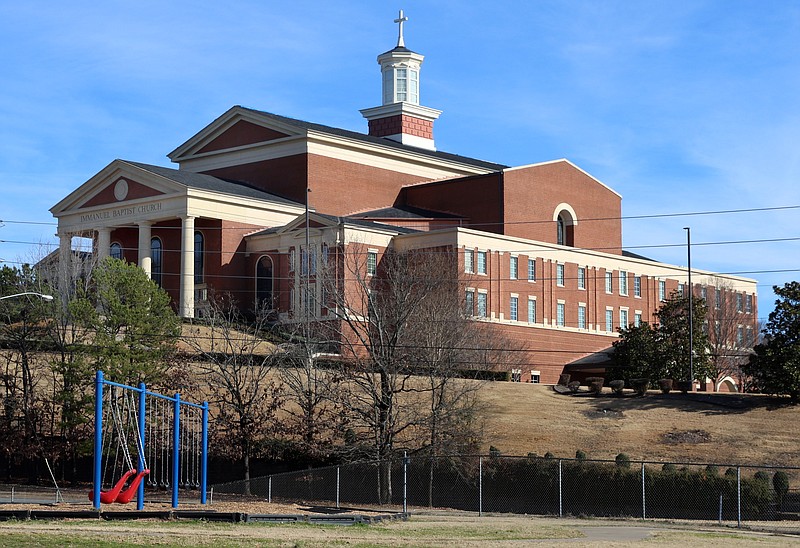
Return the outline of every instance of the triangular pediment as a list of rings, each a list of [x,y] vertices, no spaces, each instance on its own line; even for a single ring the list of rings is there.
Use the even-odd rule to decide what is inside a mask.
[[[66,213],[75,212],[86,209],[96,209],[105,206],[116,206],[127,202],[173,194],[185,191],[185,187],[122,160],[115,160],[63,199],[50,210],[55,216]]]
[[[306,129],[256,111],[238,106],[234,106],[173,151],[167,156],[174,162],[180,162],[194,157],[235,150],[255,146],[273,141],[280,141],[307,134]]]

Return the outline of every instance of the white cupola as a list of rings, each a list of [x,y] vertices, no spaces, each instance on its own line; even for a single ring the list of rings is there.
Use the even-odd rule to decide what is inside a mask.
[[[382,106],[361,110],[362,115],[369,121],[369,135],[383,137],[421,148],[435,150],[433,138],[433,123],[442,112],[420,105],[420,71],[424,56],[414,52],[404,46],[403,25],[408,19],[400,9],[398,18],[393,21],[399,25],[397,46],[391,50],[379,55],[377,60],[381,68],[382,78]]]

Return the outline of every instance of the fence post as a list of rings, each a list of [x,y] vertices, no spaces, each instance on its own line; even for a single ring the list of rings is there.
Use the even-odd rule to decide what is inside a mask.
[[[722,493],[720,493],[719,500],[719,525],[722,525],[723,517],[723,497]]]
[[[269,476],[268,481],[268,502],[271,503],[272,501],[272,476]]]
[[[558,464],[558,495],[559,513],[559,517],[563,517],[563,500],[562,495],[563,497],[562,490],[562,460],[559,459]]]
[[[482,455],[479,459],[479,498],[478,502],[479,508],[478,507],[479,512],[479,516],[482,516]]]
[[[404,451],[403,464],[403,512],[407,514],[407,470],[408,460],[407,451]]]
[[[340,468],[341,467],[337,466],[336,471],[336,509],[340,508]]]
[[[737,465],[737,527],[741,529],[741,468]]]
[[[645,520],[646,518],[646,501],[645,478],[645,464],[643,461],[641,465],[642,487],[642,519]]]

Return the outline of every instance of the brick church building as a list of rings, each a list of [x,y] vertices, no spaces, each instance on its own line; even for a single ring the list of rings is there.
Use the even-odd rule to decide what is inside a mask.
[[[50,209],[58,221],[61,261],[71,256],[72,237],[91,237],[97,258],[111,255],[138,264],[171,295],[179,314],[187,319],[200,315],[210,291],[232,294],[245,308],[267,302],[281,321],[291,321],[304,296],[299,290],[307,244],[313,257],[325,257],[331,249],[344,254],[353,243],[368,250],[367,268],[373,268],[387,249],[456,249],[471,315],[529,349],[524,368],[508,371],[511,378],[525,382],[555,383],[561,371],[586,369],[604,361],[620,326],[654,321],[654,312],[671,292],[685,288],[687,270],[623,251],[621,195],[565,158],[513,167],[436,150],[433,125],[441,111],[420,105],[422,56],[403,44],[402,18],[397,46],[379,56],[384,104],[360,111],[369,123],[365,134],[304,121],[239,106],[234,106],[167,155],[176,169],[116,159]],[[740,333],[754,334],[757,311],[755,280],[692,270],[693,292],[713,302],[723,296],[737,300]],[[327,312],[322,288],[309,283],[317,317],[324,320]],[[735,389],[736,379],[715,379],[707,389]]]

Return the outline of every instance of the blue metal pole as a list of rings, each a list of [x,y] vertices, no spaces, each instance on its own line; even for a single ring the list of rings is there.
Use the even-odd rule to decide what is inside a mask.
[[[202,446],[201,451],[201,481],[200,490],[201,488],[200,500],[201,504],[206,504],[207,475],[208,443],[208,402],[204,400],[202,410],[202,431],[201,442]]]
[[[172,480],[172,508],[178,508],[178,496],[180,472],[180,394],[176,392],[174,403],[173,445]]]
[[[138,421],[140,447],[136,448],[139,455],[137,467],[137,472],[141,473],[145,467],[144,459],[146,423],[145,419],[146,405],[146,386],[144,382],[139,382],[139,412]],[[145,481],[143,477],[138,486],[137,495],[137,510],[143,510],[144,498],[144,487]]]
[[[94,448],[93,479],[93,508],[100,511],[100,497],[102,477],[102,412],[103,390],[103,372],[99,370],[96,372],[95,389],[95,425]]]

